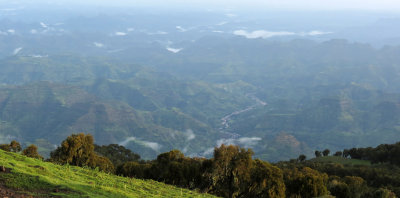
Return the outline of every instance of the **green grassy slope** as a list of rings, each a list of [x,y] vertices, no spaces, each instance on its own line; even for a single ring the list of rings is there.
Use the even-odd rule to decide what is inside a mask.
[[[38,197],[47,197],[51,196],[68,197],[214,197],[207,194],[201,194],[188,190],[175,187],[154,181],[150,180],[143,180],[121,177],[89,169],[66,165],[62,166],[30,158],[17,154],[6,152],[0,150],[0,166],[4,166],[8,169],[12,169],[10,173],[0,172],[0,185],[14,190],[20,193],[29,194]]]
[[[310,159],[309,161],[313,162],[328,163],[336,163],[346,165],[363,165],[367,166],[371,165],[371,163],[370,161],[354,159],[345,158],[341,157],[333,156],[324,156],[326,157],[321,157]]]

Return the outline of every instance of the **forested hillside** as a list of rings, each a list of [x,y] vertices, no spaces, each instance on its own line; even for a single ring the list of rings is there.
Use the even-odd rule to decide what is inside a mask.
[[[155,160],[143,161],[139,155],[122,146],[115,144],[99,146],[94,144],[93,136],[82,134],[73,134],[62,141],[61,145],[51,152],[51,156],[42,163],[43,157],[38,154],[36,146],[23,147],[16,141],[6,144],[0,144],[0,195],[12,195],[20,193],[42,196],[57,195],[63,197],[82,195],[102,197],[113,196],[147,196],[179,196],[176,190],[153,181],[158,181],[199,192],[208,193],[222,197],[236,198],[243,197],[358,197],[395,198],[400,192],[399,176],[400,178],[399,157],[400,142],[393,144],[383,144],[376,147],[346,149],[333,153],[328,149],[321,151],[315,150],[315,158],[307,160],[307,156],[302,154],[298,158],[272,164],[258,159],[253,159],[253,150],[231,145],[222,145],[213,149],[213,158],[186,157],[179,149],[159,154]],[[180,189],[180,196],[209,196],[206,194],[200,194]],[[127,178],[111,176],[116,174]],[[142,181],[137,179],[147,179]]]
[[[399,139],[399,79],[400,70],[399,47],[395,45],[379,47],[347,40],[324,32],[297,34],[279,39],[251,37],[236,33],[243,25],[250,24],[256,28],[257,24],[245,17],[242,22],[216,13],[199,17],[198,12],[190,15],[190,23],[178,16],[148,15],[138,12],[131,15],[120,15],[68,16],[58,22],[47,22],[34,17],[30,21],[1,18],[0,49],[0,144],[16,139],[26,145],[36,143],[43,155],[48,156],[50,150],[71,133],[84,132],[93,134],[98,144],[121,144],[139,153],[146,159],[153,159],[160,153],[175,149],[181,150],[185,155],[210,157],[214,147],[223,144],[234,144],[253,149],[257,157],[272,161],[286,160],[297,156],[302,153],[312,154],[313,150],[328,148],[335,150],[356,146],[375,146],[381,143],[393,143]],[[156,27],[152,23],[159,20],[165,22]],[[198,26],[183,25],[198,22]]]

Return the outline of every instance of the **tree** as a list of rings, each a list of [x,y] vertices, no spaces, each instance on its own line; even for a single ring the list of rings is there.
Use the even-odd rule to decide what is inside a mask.
[[[365,197],[362,195],[367,191],[367,187],[365,182],[361,177],[351,176],[345,176],[344,181],[348,186],[350,191],[350,197],[355,198]]]
[[[94,151],[98,154],[102,156],[106,157],[113,163],[115,167],[117,167],[127,162],[138,162],[140,159],[140,155],[134,153],[130,150],[120,145],[116,144],[111,144],[109,145],[101,145],[103,146],[94,145]]]
[[[147,173],[150,171],[151,165],[152,164],[148,163],[141,164],[137,162],[127,162],[120,166],[119,166],[117,170],[117,174],[120,174],[124,176],[137,178],[142,179],[152,179],[149,175],[151,174]]]
[[[335,156],[340,157],[344,154],[340,151],[337,151],[334,155]]]
[[[354,148],[350,149],[348,152],[349,156],[353,159],[361,159],[362,157],[362,153],[361,155],[360,149]]]
[[[153,178],[159,181],[163,181],[170,184],[179,185],[180,183],[184,183],[180,180],[183,179],[182,170],[181,164],[184,159],[185,158],[183,153],[182,153],[178,150],[172,150],[172,151],[160,154],[157,157],[156,163],[153,166],[151,170],[152,170]]]
[[[305,161],[307,157],[303,154],[301,154],[300,156],[299,154],[298,161],[300,162],[304,162]]]
[[[170,184],[177,185],[182,187],[193,188],[201,183],[201,177],[202,175],[200,170],[202,166],[202,159],[193,159],[185,157],[183,153],[178,150],[174,150],[158,155],[157,160],[153,164],[150,171],[151,173],[151,178],[160,181]]]
[[[334,180],[328,185],[329,187],[329,191],[333,196],[343,198],[352,198],[351,195],[349,187],[346,183],[340,182],[336,180]]]
[[[61,143],[61,147],[58,147],[55,151],[51,152],[51,161],[58,162],[64,164],[68,163],[69,164],[79,166],[88,166],[93,163],[94,157],[95,156],[93,143],[94,141],[93,137],[90,134],[86,135],[82,133],[78,134],[73,134]]]
[[[11,151],[9,144],[0,144],[0,149],[8,152],[12,152]]]
[[[32,144],[32,145],[29,146],[22,151],[22,155],[24,155],[28,157],[39,159],[43,159],[44,158],[40,155],[39,154],[37,151],[37,147],[36,146]]]
[[[112,162],[107,158],[102,156],[97,156],[97,154],[94,158],[93,164],[89,164],[89,166],[93,167],[97,167],[101,170],[107,172],[113,173],[115,170],[114,171],[114,166]]]
[[[344,149],[343,152],[343,156],[344,158],[348,158],[350,155],[350,151],[348,149]]]
[[[205,175],[208,179],[211,192],[218,196],[233,198],[233,197],[237,197],[246,192],[251,178],[252,159],[253,151],[250,149],[246,150],[238,146],[230,145],[229,146],[221,145],[220,147],[214,149],[214,157],[212,167]]]
[[[0,149],[5,150],[3,151],[14,152],[19,152],[21,151],[21,147],[20,143],[14,140],[9,144],[0,144]]]
[[[328,194],[327,185],[328,175],[324,173],[321,173],[308,167],[305,167],[299,170],[297,168],[291,169],[285,169],[284,179],[287,190],[286,191],[288,197],[302,197],[306,198],[317,197]]]
[[[322,152],[323,156],[328,156],[330,152],[330,150],[328,149],[326,149]]]
[[[396,194],[389,190],[384,188],[380,188],[374,192],[373,197],[374,198],[396,198]]]
[[[99,166],[100,170],[107,171],[114,170],[114,167],[110,161],[104,157],[98,156],[94,151],[94,141],[93,136],[89,134],[87,135],[82,133],[78,134],[73,134],[61,143],[61,146],[56,149],[55,151],[51,152],[50,156],[50,161],[63,164],[68,164],[78,166],[88,166],[94,168]],[[106,163],[105,165],[101,163]]]
[[[251,181],[249,187],[248,192],[245,197],[273,198],[278,198],[285,197],[285,184],[284,184],[282,171],[278,168],[266,162],[256,159],[253,164],[254,164],[251,171]]]
[[[321,153],[321,151],[316,150],[315,153],[315,157],[317,158],[322,156]]]
[[[13,152],[19,152],[21,151],[21,147],[20,143],[14,140],[10,143],[10,150]]]

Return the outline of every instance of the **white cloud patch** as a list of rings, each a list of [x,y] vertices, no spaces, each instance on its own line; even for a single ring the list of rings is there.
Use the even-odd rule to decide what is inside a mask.
[[[232,138],[224,139],[220,139],[216,141],[216,147],[220,147],[222,144],[227,145],[239,145],[245,147],[253,147],[257,145],[260,140],[261,142],[262,138],[258,137],[243,137],[241,138],[236,139]],[[211,155],[214,151],[214,148],[209,148],[202,153],[203,156],[207,156]]]
[[[117,144],[124,146],[125,146],[130,142],[134,142],[138,144],[140,144],[153,150],[159,152],[162,147],[163,146],[155,142],[146,141],[138,140],[137,138],[133,137],[129,137],[127,138],[123,141]]]
[[[261,141],[263,139],[259,137],[242,137],[244,138],[240,138],[236,141],[240,144],[246,146],[244,147],[249,147],[254,146],[259,142],[257,141]]]
[[[188,147],[183,147],[185,148],[181,151],[184,153],[187,153],[188,149]]]
[[[123,141],[119,143],[118,144],[122,146],[126,146],[129,142],[134,141],[137,139],[134,137],[129,137],[127,138]]]
[[[249,32],[245,30],[237,30],[233,32],[233,34],[239,36],[243,36],[249,39],[252,39],[261,38],[265,39],[278,36],[296,36],[294,35],[301,36],[318,36],[327,34],[331,34],[333,32],[326,32],[315,30],[308,32],[303,32],[299,33],[286,31],[276,31],[258,30],[250,32]]]
[[[31,29],[30,32],[32,34],[37,34],[39,32],[35,29]]]
[[[48,28],[48,24],[47,26],[44,22],[40,22],[41,27],[46,28]]]
[[[95,42],[93,43],[95,47],[101,48],[105,46],[104,45],[103,43]]]
[[[211,32],[218,33],[225,33],[222,31],[214,30]]]
[[[38,55],[34,54],[32,55],[28,55],[29,57],[38,58],[45,58],[49,56],[47,55]]]
[[[281,31],[276,32],[261,30],[257,30],[252,32],[248,32],[244,30],[236,30],[235,32],[234,30],[234,35],[243,36],[249,39],[264,38],[264,39],[277,36],[286,36],[295,35],[297,34],[293,32]]]
[[[316,36],[328,34],[332,34],[334,32],[326,32],[315,30],[313,31],[308,32],[308,35],[311,36]]]
[[[155,151],[159,152],[159,150],[160,150],[162,146],[159,144],[155,142],[142,141],[143,144],[148,147],[154,150]]]
[[[171,52],[176,53],[180,52],[180,51],[184,49],[182,48],[175,48],[167,47],[166,49]]]
[[[188,30],[180,26],[176,26],[176,30],[177,28],[180,32],[184,32],[188,31]]]
[[[194,133],[191,129],[188,129],[185,134],[186,136],[187,141],[189,141],[195,139],[196,135]]]
[[[13,51],[13,55],[16,55],[24,48],[20,47],[18,48],[17,48]]]
[[[127,28],[128,33],[129,32],[132,32],[136,29],[132,28]]]
[[[14,29],[10,29],[6,31],[11,34],[15,34],[16,31]]]
[[[226,145],[234,145],[236,144],[236,140],[234,139],[219,139],[218,141],[217,139],[216,146],[219,147],[223,144]]]
[[[148,35],[164,35],[168,34],[168,32],[162,31],[158,31],[156,32],[147,32]]]
[[[122,32],[115,32],[115,36],[126,36],[127,34],[128,33]]]
[[[201,154],[204,156],[208,156],[213,154],[214,150],[214,148],[210,148],[208,149],[204,152]]]
[[[154,34],[162,35],[164,35],[168,34],[168,32],[162,31],[158,31]]]

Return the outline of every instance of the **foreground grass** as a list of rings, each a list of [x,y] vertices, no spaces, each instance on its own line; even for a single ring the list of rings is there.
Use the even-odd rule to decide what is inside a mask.
[[[11,173],[0,173],[0,184],[21,193],[42,197],[56,196],[59,197],[214,197],[207,194],[202,194],[185,189],[178,188],[173,186],[150,180],[143,180],[131,178],[121,177],[101,172],[87,168],[83,168],[66,165],[57,165],[26,157],[21,155],[0,150],[0,166],[4,166],[11,169]]]
[[[371,165],[370,161],[354,159],[345,158],[336,156],[324,156],[326,157],[322,157],[314,158],[308,161],[314,162],[327,163],[336,163],[340,164],[353,166],[360,165],[369,166]]]

